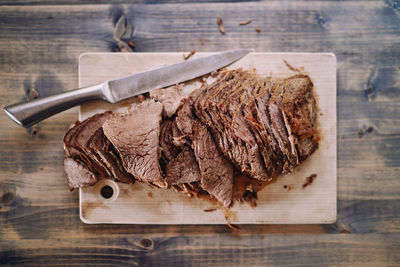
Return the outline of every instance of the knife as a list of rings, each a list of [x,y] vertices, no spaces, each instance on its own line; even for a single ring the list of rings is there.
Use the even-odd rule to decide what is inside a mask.
[[[14,121],[21,126],[29,127],[53,115],[88,101],[97,100],[104,100],[110,103],[114,103],[128,98],[134,96],[148,92],[154,89],[162,88],[193,79],[206,74],[217,70],[238,60],[250,52],[250,50],[235,50],[233,51],[228,51],[200,58],[188,60],[183,62],[135,74],[121,78],[104,82],[100,84],[73,90],[66,92],[25,102],[10,105],[4,108],[5,113]]]

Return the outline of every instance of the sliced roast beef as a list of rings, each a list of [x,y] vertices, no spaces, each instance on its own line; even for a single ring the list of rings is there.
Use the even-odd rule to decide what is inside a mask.
[[[209,85],[204,84],[187,98],[182,100],[181,88],[177,86],[154,91],[150,95],[152,99],[136,105],[127,114],[116,114],[106,113],[94,116],[82,122],[78,122],[69,130],[64,139],[67,158],[65,163],[68,181],[71,189],[93,184],[97,181],[97,176],[111,176],[122,182],[132,182],[134,177],[142,181],[162,187],[168,187],[191,196],[211,195],[226,207],[231,206],[233,193],[236,199],[249,202],[254,206],[258,191],[276,176],[291,171],[318,148],[317,107],[311,79],[307,76],[299,74],[285,79],[261,78],[253,72],[240,70],[224,70],[217,73],[216,80]],[[234,170],[244,177],[234,179]]]
[[[192,149],[188,147],[185,147],[180,154],[169,162],[166,167],[166,174],[165,178],[166,182],[170,185],[179,184],[190,183],[200,181],[201,177],[199,167],[195,157]]]
[[[82,164],[75,160],[71,158],[65,158],[64,161],[64,167],[69,187],[71,191],[78,188],[90,186],[95,184],[98,180],[98,178],[89,170]]]
[[[176,146],[174,139],[175,138],[180,137],[178,136],[174,136],[173,126],[174,122],[173,120],[168,119],[161,121],[160,130],[160,138],[159,143],[161,150],[161,158],[163,162],[167,163],[178,156],[181,151],[180,147]],[[176,131],[175,134],[177,134]]]
[[[135,181],[133,175],[127,172],[126,171],[123,166],[122,161],[118,153],[112,144],[105,136],[102,128],[99,128],[94,134],[88,141],[88,146],[92,155],[96,158],[98,163],[102,165],[105,169],[109,170],[110,176],[121,182],[128,183],[132,183]]]
[[[284,80],[279,88],[272,94],[270,104],[275,103],[281,111],[283,119],[289,135],[289,141],[291,141],[291,149],[295,148],[297,152],[300,161],[302,161],[318,148],[319,135],[317,129],[317,105],[313,90],[313,84],[309,76],[299,74]]]
[[[194,125],[193,146],[194,153],[199,166],[201,177],[201,187],[213,196],[226,207],[230,206],[232,201],[233,183],[233,171],[234,169],[232,163],[227,160],[217,147],[206,126],[197,123]]]
[[[258,83],[259,77],[252,73],[238,70],[230,72],[229,79],[226,83],[218,80],[207,89],[205,91],[209,96],[198,97],[194,105],[196,114],[204,124],[208,126],[211,131],[216,142],[223,153],[243,172],[257,179],[269,179],[269,174],[267,171],[257,143],[253,134],[246,124],[246,120],[243,114],[243,106],[247,99],[251,96],[252,92]],[[223,80],[227,77],[221,77]]]
[[[90,138],[102,125],[106,120],[112,116],[112,112],[105,112],[92,116],[81,122],[77,122],[74,127],[69,130],[64,137],[64,143],[66,154],[66,156],[82,162],[94,173],[103,176],[108,176],[109,172],[101,165],[96,162],[96,158],[92,157],[91,156],[90,150],[87,144]]]
[[[150,92],[150,98],[154,99],[154,100],[162,103],[163,105],[163,116],[167,118],[168,118],[175,114],[176,110],[177,110],[181,103],[181,101],[184,97],[182,93],[183,85],[179,84],[166,88],[154,90]]]
[[[240,144],[246,148],[245,152],[246,152],[245,156],[240,158],[239,164],[240,166],[240,170],[244,173],[259,180],[266,180],[271,177],[271,173],[266,167],[265,161],[263,155],[264,146],[260,146],[257,142],[257,138],[250,128],[248,124],[244,115],[244,104],[250,96],[251,90],[247,90],[247,93],[243,94],[242,98],[238,99],[239,103],[237,104],[237,108],[234,112],[232,116],[232,129],[233,133],[237,138],[241,140]],[[257,85],[253,83],[253,91]]]
[[[218,102],[220,118],[219,123],[223,125],[227,138],[231,144],[231,151],[232,151],[230,159],[238,166],[241,171],[257,179],[264,179],[268,176],[257,145],[253,134],[249,129],[243,116],[242,109],[242,103],[244,103],[255,87],[257,83],[256,77],[248,76],[241,86],[238,88],[226,93]]]
[[[282,173],[284,161],[284,156],[278,145],[278,143],[272,132],[272,123],[269,115],[267,103],[270,97],[270,91],[273,85],[270,78],[266,78],[259,83],[256,90],[253,91],[252,95],[244,105],[243,107],[243,111],[247,124],[254,135],[264,161],[269,176],[268,180],[278,174]]]
[[[204,124],[208,126],[216,142],[223,152],[227,157],[232,158],[232,141],[228,133],[227,135],[223,124],[218,123],[221,119],[219,115],[218,108],[214,99],[219,93],[227,91],[232,90],[232,88],[236,88],[240,85],[242,72],[239,70],[237,71],[228,71],[221,74],[217,80],[212,84],[206,88],[203,89],[201,94],[197,97],[195,102],[193,106],[195,114],[200,120]],[[218,110],[215,112],[213,112],[213,107]]]
[[[149,100],[134,106],[129,113],[114,116],[108,120],[103,125],[103,130],[105,135],[111,142],[117,150],[121,157],[124,166],[127,172],[131,174],[137,179],[154,184],[161,187],[165,187],[159,163],[160,152],[159,143],[160,126],[162,110],[162,104],[153,100]]]
[[[194,91],[186,100],[180,109],[178,110],[176,120],[175,118],[177,128],[182,134],[183,135],[187,137],[192,135],[193,133],[193,125],[195,118],[195,116],[193,110],[193,105],[196,99],[201,95],[202,91],[201,87],[200,89]]]

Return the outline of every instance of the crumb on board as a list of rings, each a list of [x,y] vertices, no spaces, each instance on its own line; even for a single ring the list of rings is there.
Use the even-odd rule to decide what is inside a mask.
[[[288,63],[284,58],[283,60],[284,62],[287,67],[291,70],[297,72],[301,74],[304,70],[304,68],[302,67],[297,68]]]
[[[192,51],[187,55],[184,55],[184,60],[187,60],[194,55],[197,51],[197,49],[196,49]]]
[[[231,224],[227,216],[225,216],[227,226],[234,231],[239,231],[240,229],[241,228],[237,225],[233,224]]]
[[[121,40],[118,40],[117,43],[118,49],[119,47],[120,52],[132,52],[132,48],[125,42]]]
[[[252,21],[250,18],[249,20],[245,21],[243,21],[239,22],[239,25],[242,26],[250,24]]]
[[[311,174],[310,176],[306,177],[306,182],[301,186],[304,188],[312,184],[315,179],[317,176],[317,174]]]
[[[222,33],[220,34],[224,34],[226,33],[223,23],[221,16],[218,15],[217,18],[217,24],[219,28],[219,31]]]
[[[257,28],[254,30],[258,33],[262,32],[261,31],[261,28]]]
[[[204,209],[203,212],[212,212],[218,210],[215,208],[211,208],[207,209]]]
[[[133,41],[129,41],[128,44],[131,48],[135,48],[135,43],[134,45]]]

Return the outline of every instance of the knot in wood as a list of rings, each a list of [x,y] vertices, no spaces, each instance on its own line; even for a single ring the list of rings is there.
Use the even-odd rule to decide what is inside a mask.
[[[147,238],[143,238],[140,242],[140,243],[143,247],[148,248],[152,246],[153,245],[153,241],[152,240]]]

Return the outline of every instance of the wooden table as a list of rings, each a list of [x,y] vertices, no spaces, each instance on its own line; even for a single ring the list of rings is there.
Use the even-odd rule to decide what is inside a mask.
[[[279,1],[256,3],[192,3],[178,0],[176,4],[146,4],[139,0],[132,4],[124,4],[120,1],[102,1],[6,0],[0,2],[0,107],[35,96],[35,92],[43,96],[77,87],[78,57],[83,52],[117,52],[121,49],[114,37],[122,36],[118,20],[126,25],[124,43],[132,42],[135,46],[132,51],[214,51],[238,48],[253,48],[257,51],[280,52],[335,52],[338,62],[338,148],[338,221],[329,225],[242,225],[240,232],[232,232],[227,226],[115,225],[85,225],[80,221],[78,211],[78,192],[68,192],[63,170],[63,151],[62,138],[69,125],[77,119],[77,108],[67,111],[28,129],[21,128],[8,119],[4,113],[0,112],[0,264],[41,265],[158,265],[175,266],[186,265],[245,266],[276,265],[333,266],[394,266],[400,264],[400,113],[400,4],[398,0],[375,1]],[[220,33],[216,24],[217,13],[221,16],[226,30],[225,36]],[[249,25],[239,26],[239,21],[253,20]]]

